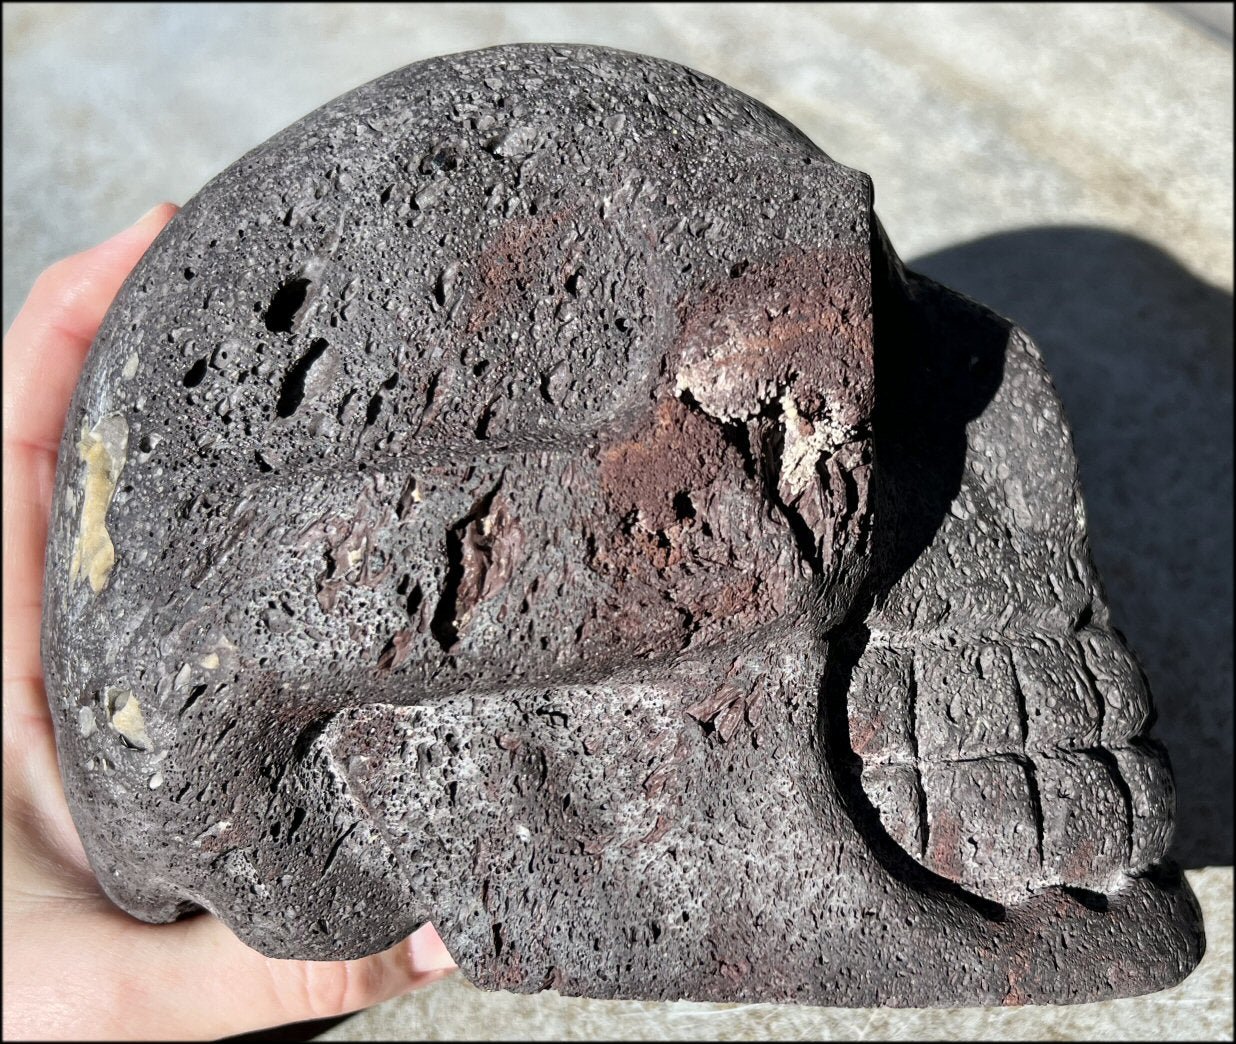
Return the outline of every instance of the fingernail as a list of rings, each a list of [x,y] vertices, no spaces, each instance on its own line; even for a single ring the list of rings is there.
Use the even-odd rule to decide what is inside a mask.
[[[141,225],[145,223],[153,217],[167,204],[160,202],[152,207],[139,218],[135,225]]]
[[[417,973],[439,970],[448,970],[455,967],[455,963],[432,925],[426,924],[412,934],[409,939],[409,952],[413,967]]]

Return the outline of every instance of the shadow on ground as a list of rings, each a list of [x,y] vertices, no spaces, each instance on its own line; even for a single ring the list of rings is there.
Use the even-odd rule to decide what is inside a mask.
[[[1123,631],[1146,669],[1159,714],[1155,732],[1171,753],[1178,789],[1178,823],[1173,855],[1187,868],[1233,863],[1233,509],[1232,464],[1233,301],[1231,295],[1197,279],[1168,254],[1139,238],[1093,227],[1044,227],[994,235],[912,260],[907,266],[962,292],[1019,323],[1040,346],[1073,429],[1095,560],[1107,588],[1115,625]]]

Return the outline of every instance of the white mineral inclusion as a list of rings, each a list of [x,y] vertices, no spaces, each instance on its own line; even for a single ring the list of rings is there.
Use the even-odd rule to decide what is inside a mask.
[[[788,487],[792,498],[803,492],[814,477],[817,465],[824,454],[835,452],[838,447],[854,435],[850,432],[822,417],[813,424],[800,416],[793,398],[787,393],[780,398],[784,428],[784,439],[781,467],[782,480]]]
[[[154,750],[154,744],[148,734],[139,702],[130,690],[117,687],[109,687],[106,691],[106,705],[111,727],[123,737],[131,746],[148,752]]]
[[[801,415],[791,394],[780,389],[777,382],[758,380],[754,389],[754,400],[749,397],[751,390],[746,380],[738,377],[739,370],[728,368],[729,359],[742,345],[730,340],[721,348],[720,357],[681,366],[676,377],[676,393],[680,396],[688,391],[703,411],[720,421],[746,420],[757,415],[766,402],[779,399],[784,430],[781,466],[781,483],[789,489],[788,499],[794,499],[812,483],[819,460],[855,437],[852,430],[834,421],[832,414],[840,412],[834,403],[826,404],[824,417],[808,419]]]
[[[106,527],[106,516],[121,472],[124,466],[128,440],[128,426],[123,414],[113,413],[101,418],[88,432],[83,423],[83,432],[77,446],[79,458],[86,465],[81,515],[70,566],[70,582],[85,576],[95,594],[102,590],[115,563],[115,549]]]
[[[779,391],[775,383],[761,378],[754,381],[749,373],[752,348],[746,340],[732,330],[732,324],[726,322],[728,337],[724,342],[712,350],[706,358],[682,363],[676,375],[676,394],[690,393],[702,410],[722,423],[737,420],[744,421],[758,414],[764,403],[776,397]]]

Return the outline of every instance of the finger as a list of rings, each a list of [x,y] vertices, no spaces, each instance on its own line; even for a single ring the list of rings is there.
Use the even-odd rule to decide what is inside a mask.
[[[39,276],[4,340],[4,438],[57,449],[64,417],[84,357],[107,310],[125,278],[178,208],[165,202],[152,209],[134,225],[95,247],[55,263]]]
[[[10,681],[41,678],[39,651],[44,554],[49,521],[51,492],[56,462],[55,452],[30,446],[5,444],[3,450],[3,525],[0,561],[5,580],[3,591],[3,676],[6,686]]]
[[[32,896],[79,897],[99,894],[99,885],[91,869],[70,814],[59,775],[54,738],[41,683],[31,680],[5,682],[3,725],[3,771],[4,889],[7,898],[11,888]]]
[[[214,1038],[295,1022],[336,1017],[391,999],[436,980],[456,966],[432,926],[426,925],[401,942],[383,952],[359,960],[329,962],[268,959],[244,944],[215,917],[204,915],[166,926],[141,926],[145,949],[138,966],[145,968],[157,990],[148,992],[149,1020],[144,1025],[156,1025],[188,1037]]]
[[[220,1000],[231,997],[236,1005],[230,1025],[213,1028],[211,1032],[234,1033],[292,1022],[335,1017],[365,1008],[432,983],[456,967],[433,925],[424,925],[408,938],[378,954],[357,960],[333,962],[275,960],[263,957],[245,946],[215,918],[201,918],[203,929],[218,938],[224,954],[237,952],[232,974],[223,976]]]
[[[282,961],[266,958],[244,945],[215,918],[205,915],[166,925],[143,925],[100,900],[95,903],[61,903],[50,909],[46,904],[6,903],[5,951],[23,956],[5,976],[5,1038],[18,1029],[23,1039],[147,1039],[153,1034],[163,1039],[212,1039],[299,1021],[336,1017],[422,987],[446,974],[455,967],[432,925],[426,925],[396,946],[367,958],[343,962]],[[64,979],[63,962],[67,953],[74,953],[84,974]]]
[[[4,340],[3,439],[3,498],[4,646],[3,671],[5,680],[40,676],[37,631],[41,600],[43,562],[57,449],[67,409],[85,355],[116,290],[177,208],[163,203],[130,228],[98,246],[57,263],[40,276]]]
[[[384,1001],[433,982],[455,967],[432,925],[426,925],[392,948],[364,959],[340,962],[283,961],[266,958],[243,944],[216,919],[206,914],[168,925],[143,925],[100,900],[95,903],[61,903],[53,908],[15,901],[5,910],[5,952],[22,954],[10,973],[6,963],[5,1032],[25,1028],[22,1039],[150,1039],[212,1039],[299,1021],[336,1017]],[[85,974],[63,978],[63,960],[71,952]]]

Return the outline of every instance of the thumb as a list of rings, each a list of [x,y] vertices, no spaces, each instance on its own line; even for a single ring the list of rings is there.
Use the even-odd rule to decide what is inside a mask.
[[[295,1022],[340,1016],[403,994],[446,975],[456,966],[433,927],[427,924],[388,950],[357,960],[330,962],[269,959],[244,944],[221,922],[207,913],[166,925],[144,924],[108,906],[84,916],[61,910],[59,919],[42,917],[27,927],[39,937],[39,944],[19,948],[32,958],[18,983],[10,983],[6,961],[6,1040],[10,1023],[37,1027],[32,1036],[53,1039],[215,1039]],[[95,972],[66,985],[56,968],[63,954],[81,948],[77,940],[87,940]],[[6,913],[5,942],[21,942]]]
[[[385,1001],[437,980],[456,966],[432,925],[424,925],[405,940],[380,953],[354,960],[331,962],[269,959],[244,944],[214,916],[205,915],[178,923],[186,935],[181,947],[183,988],[169,990],[183,1035],[201,1038],[216,1038],[299,1021],[337,1017]],[[166,932],[171,925],[152,929]]]
[[[336,1017],[408,992],[446,975],[455,966],[431,924],[386,951],[358,960],[329,962],[268,959],[244,944],[216,918],[204,914],[166,925],[143,924],[114,908],[107,900],[35,902],[5,895],[4,919],[4,1039],[116,1040],[133,1039],[171,1040],[215,1039],[293,1022]],[[83,973],[65,976],[66,957]]]

